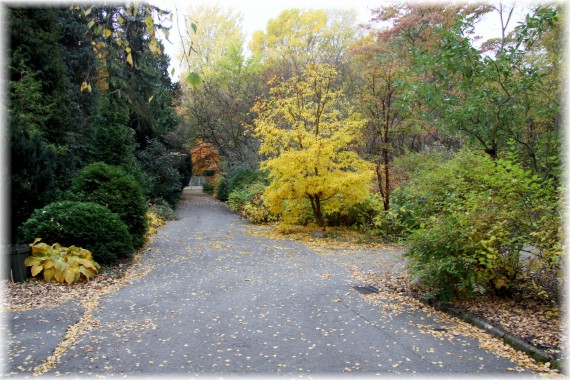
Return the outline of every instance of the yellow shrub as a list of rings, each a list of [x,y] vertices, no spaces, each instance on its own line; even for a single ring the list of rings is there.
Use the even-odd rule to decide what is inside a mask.
[[[145,239],[146,240],[148,241],[150,237],[154,235],[158,232],[158,228],[162,226],[166,223],[164,219],[161,218],[157,215],[150,211],[146,212],[146,216],[148,224],[147,233]]]

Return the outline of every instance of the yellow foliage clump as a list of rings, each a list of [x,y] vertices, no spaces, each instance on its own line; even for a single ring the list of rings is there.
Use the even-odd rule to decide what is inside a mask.
[[[64,247],[57,243],[51,245],[41,242],[41,238],[37,238],[30,246],[33,254],[25,259],[25,265],[31,267],[31,275],[35,276],[43,272],[43,277],[45,281],[50,281],[54,280],[60,283],[66,283],[69,285],[79,281],[82,276],[89,280],[94,277],[100,268],[100,265],[93,260],[91,252],[85,249],[76,246]]]
[[[146,216],[147,221],[148,225],[147,233],[145,237],[145,241],[149,241],[151,236],[155,235],[158,231],[158,228],[162,226],[166,223],[164,219],[163,219],[157,215],[150,211],[147,211]]]
[[[336,90],[337,71],[329,65],[309,65],[303,74],[274,85],[268,98],[257,102],[252,111],[257,114],[253,128],[255,135],[261,139],[260,153],[267,158],[261,163],[261,168],[269,171],[270,184],[264,193],[263,202],[273,214],[281,214],[284,223],[290,222],[311,210],[317,224],[324,229],[326,214],[347,212],[350,207],[365,200],[368,196],[373,175],[373,164],[362,159],[354,150],[363,140],[362,131],[366,121],[349,104],[341,90]]]

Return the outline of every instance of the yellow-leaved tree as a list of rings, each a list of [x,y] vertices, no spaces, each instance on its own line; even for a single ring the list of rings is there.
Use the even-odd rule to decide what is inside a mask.
[[[354,150],[363,140],[362,133],[366,121],[350,106],[343,93],[334,83],[338,73],[329,64],[308,65],[301,75],[279,83],[273,81],[268,99],[258,101],[251,110],[257,114],[253,128],[255,135],[261,139],[260,153],[265,159],[261,164],[261,168],[269,171],[270,184],[263,194],[264,204],[274,213],[281,214],[285,223],[293,221],[311,209],[317,224],[325,230],[325,216],[337,212],[346,213],[351,206],[363,201],[368,197],[373,173],[373,165],[359,157]]]

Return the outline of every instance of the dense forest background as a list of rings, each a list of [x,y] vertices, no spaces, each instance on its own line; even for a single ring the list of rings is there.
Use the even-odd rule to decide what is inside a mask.
[[[8,115],[10,144],[11,182],[9,194],[11,207],[11,240],[15,242],[18,227],[29,218],[33,211],[64,197],[80,170],[92,163],[99,162],[122,167],[139,182],[148,202],[166,202],[174,207],[181,189],[191,177],[191,161],[188,146],[180,132],[181,125],[173,107],[180,88],[171,82],[167,70],[170,59],[149,42],[148,17],[155,17],[159,29],[159,10],[141,5],[136,7],[109,6],[48,8],[10,7],[7,11],[10,56],[9,65],[10,107]]]

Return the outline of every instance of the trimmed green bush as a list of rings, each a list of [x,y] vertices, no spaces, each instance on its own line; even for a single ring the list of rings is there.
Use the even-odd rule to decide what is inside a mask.
[[[94,261],[103,264],[109,264],[119,259],[128,257],[134,251],[131,238],[126,225],[117,215],[104,206],[91,202],[61,201],[63,202],[55,202],[35,211],[19,230],[19,242],[29,244],[39,237],[47,244],[59,243],[65,246],[73,245],[82,247],[92,252]]]
[[[127,174],[123,167],[108,165],[102,162],[97,162],[87,166],[75,177],[69,192],[69,199],[74,201],[89,202],[94,202],[104,206],[118,215],[127,226],[132,239],[134,249],[142,246],[147,229],[146,210],[146,204],[142,189],[140,185],[133,176]]]

